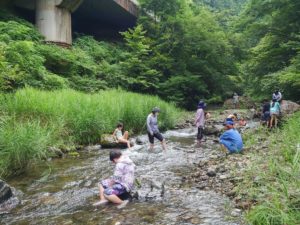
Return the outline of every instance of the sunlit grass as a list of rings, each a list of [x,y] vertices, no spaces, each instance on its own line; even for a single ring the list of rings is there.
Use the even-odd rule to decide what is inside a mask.
[[[258,143],[259,139],[266,138],[268,142],[268,148],[260,149],[260,152],[253,152],[251,155],[252,166],[248,169],[244,175],[244,181],[239,185],[238,190],[239,195],[258,202],[247,214],[247,218],[251,224],[260,225],[279,225],[284,224],[295,225],[300,223],[300,167],[299,163],[300,159],[300,112],[298,112],[284,124],[282,129],[269,133],[265,130],[260,130],[255,133],[246,134],[246,144],[250,147]]]

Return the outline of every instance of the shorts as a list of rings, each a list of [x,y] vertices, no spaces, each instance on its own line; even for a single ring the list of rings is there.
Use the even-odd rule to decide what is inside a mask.
[[[274,115],[278,117],[280,113],[281,112],[276,111],[274,112],[269,113],[271,114],[272,117]]]
[[[116,195],[118,196],[123,194],[127,192],[125,187],[122,185],[118,183],[115,183],[111,185],[112,180],[111,179],[107,179],[100,182],[100,183],[104,189],[104,194],[107,195]]]
[[[159,133],[154,133],[152,136],[148,131],[148,135],[149,141],[151,144],[154,144],[154,137],[160,141],[161,143],[164,139],[164,138],[161,133],[157,132]]]
[[[268,111],[264,112],[264,113],[262,117],[262,121],[269,121],[270,119],[270,113],[271,112]]]
[[[203,139],[203,135],[204,129],[203,127],[198,127],[197,140],[202,140]]]

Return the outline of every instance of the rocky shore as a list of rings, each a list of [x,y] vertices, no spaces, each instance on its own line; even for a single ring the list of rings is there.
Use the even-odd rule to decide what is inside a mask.
[[[211,155],[206,159],[199,162],[191,172],[189,176],[183,177],[183,181],[187,182],[199,189],[208,191],[212,190],[227,196],[232,200],[237,210],[246,210],[256,203],[255,199],[248,196],[241,196],[238,191],[244,179],[244,172],[251,167],[253,162],[257,160],[255,154],[261,158],[270,157],[268,151],[269,142],[266,136],[256,137],[255,143],[246,145],[244,151],[240,154],[229,154],[222,152],[217,144],[219,135],[223,132],[223,126],[221,125],[226,115],[236,112],[241,117],[249,121],[247,126],[236,128],[242,133],[243,138],[248,138],[255,135],[260,128],[257,112],[253,109],[249,109],[247,110],[230,110],[210,112],[212,116],[211,118],[207,120],[205,129],[206,141],[203,145],[205,147],[209,146],[211,148]],[[288,101],[283,101],[282,106],[282,114],[284,117],[288,117],[300,109],[298,104]],[[193,126],[193,114],[186,120],[185,123],[177,126],[181,128]],[[259,183],[259,172],[258,175],[253,178],[253,183],[254,185]]]

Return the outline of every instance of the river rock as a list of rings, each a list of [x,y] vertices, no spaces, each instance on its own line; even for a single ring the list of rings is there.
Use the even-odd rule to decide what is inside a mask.
[[[137,137],[135,142],[137,143],[135,144],[142,145],[143,145],[147,143],[145,139],[144,141],[141,137]]]
[[[241,216],[242,210],[235,208],[237,209],[235,209],[231,212],[231,216],[236,217],[237,217]]]
[[[216,176],[216,169],[211,167],[212,168],[208,168],[208,170],[206,174],[210,177],[212,177]]]
[[[224,180],[229,178],[229,176],[225,174],[224,175],[220,175],[219,179],[220,177],[220,180]]]
[[[0,181],[0,204],[1,204],[9,199],[13,196],[12,188],[5,182],[1,180]]]
[[[125,144],[119,143],[114,139],[113,135],[109,134],[103,134],[102,136],[101,134],[101,139],[100,143],[102,147],[107,148],[125,148],[128,146]]]

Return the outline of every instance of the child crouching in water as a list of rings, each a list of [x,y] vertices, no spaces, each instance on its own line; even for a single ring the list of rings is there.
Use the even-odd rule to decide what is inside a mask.
[[[134,185],[134,177],[135,165],[132,161],[128,156],[123,156],[120,151],[111,151],[109,157],[112,162],[116,164],[113,176],[109,178],[104,180],[99,183],[100,201],[94,204],[94,206],[98,206],[110,202],[120,205],[118,207],[120,208],[124,206],[128,203],[128,200],[123,201],[120,196],[128,194],[128,196]]]
[[[131,148],[130,143],[130,141],[128,139],[129,135],[128,131],[125,131],[123,136],[122,131],[123,127],[124,127],[122,123],[118,123],[116,128],[113,134],[114,137],[118,143],[122,143],[127,144],[128,149],[130,149]]]

